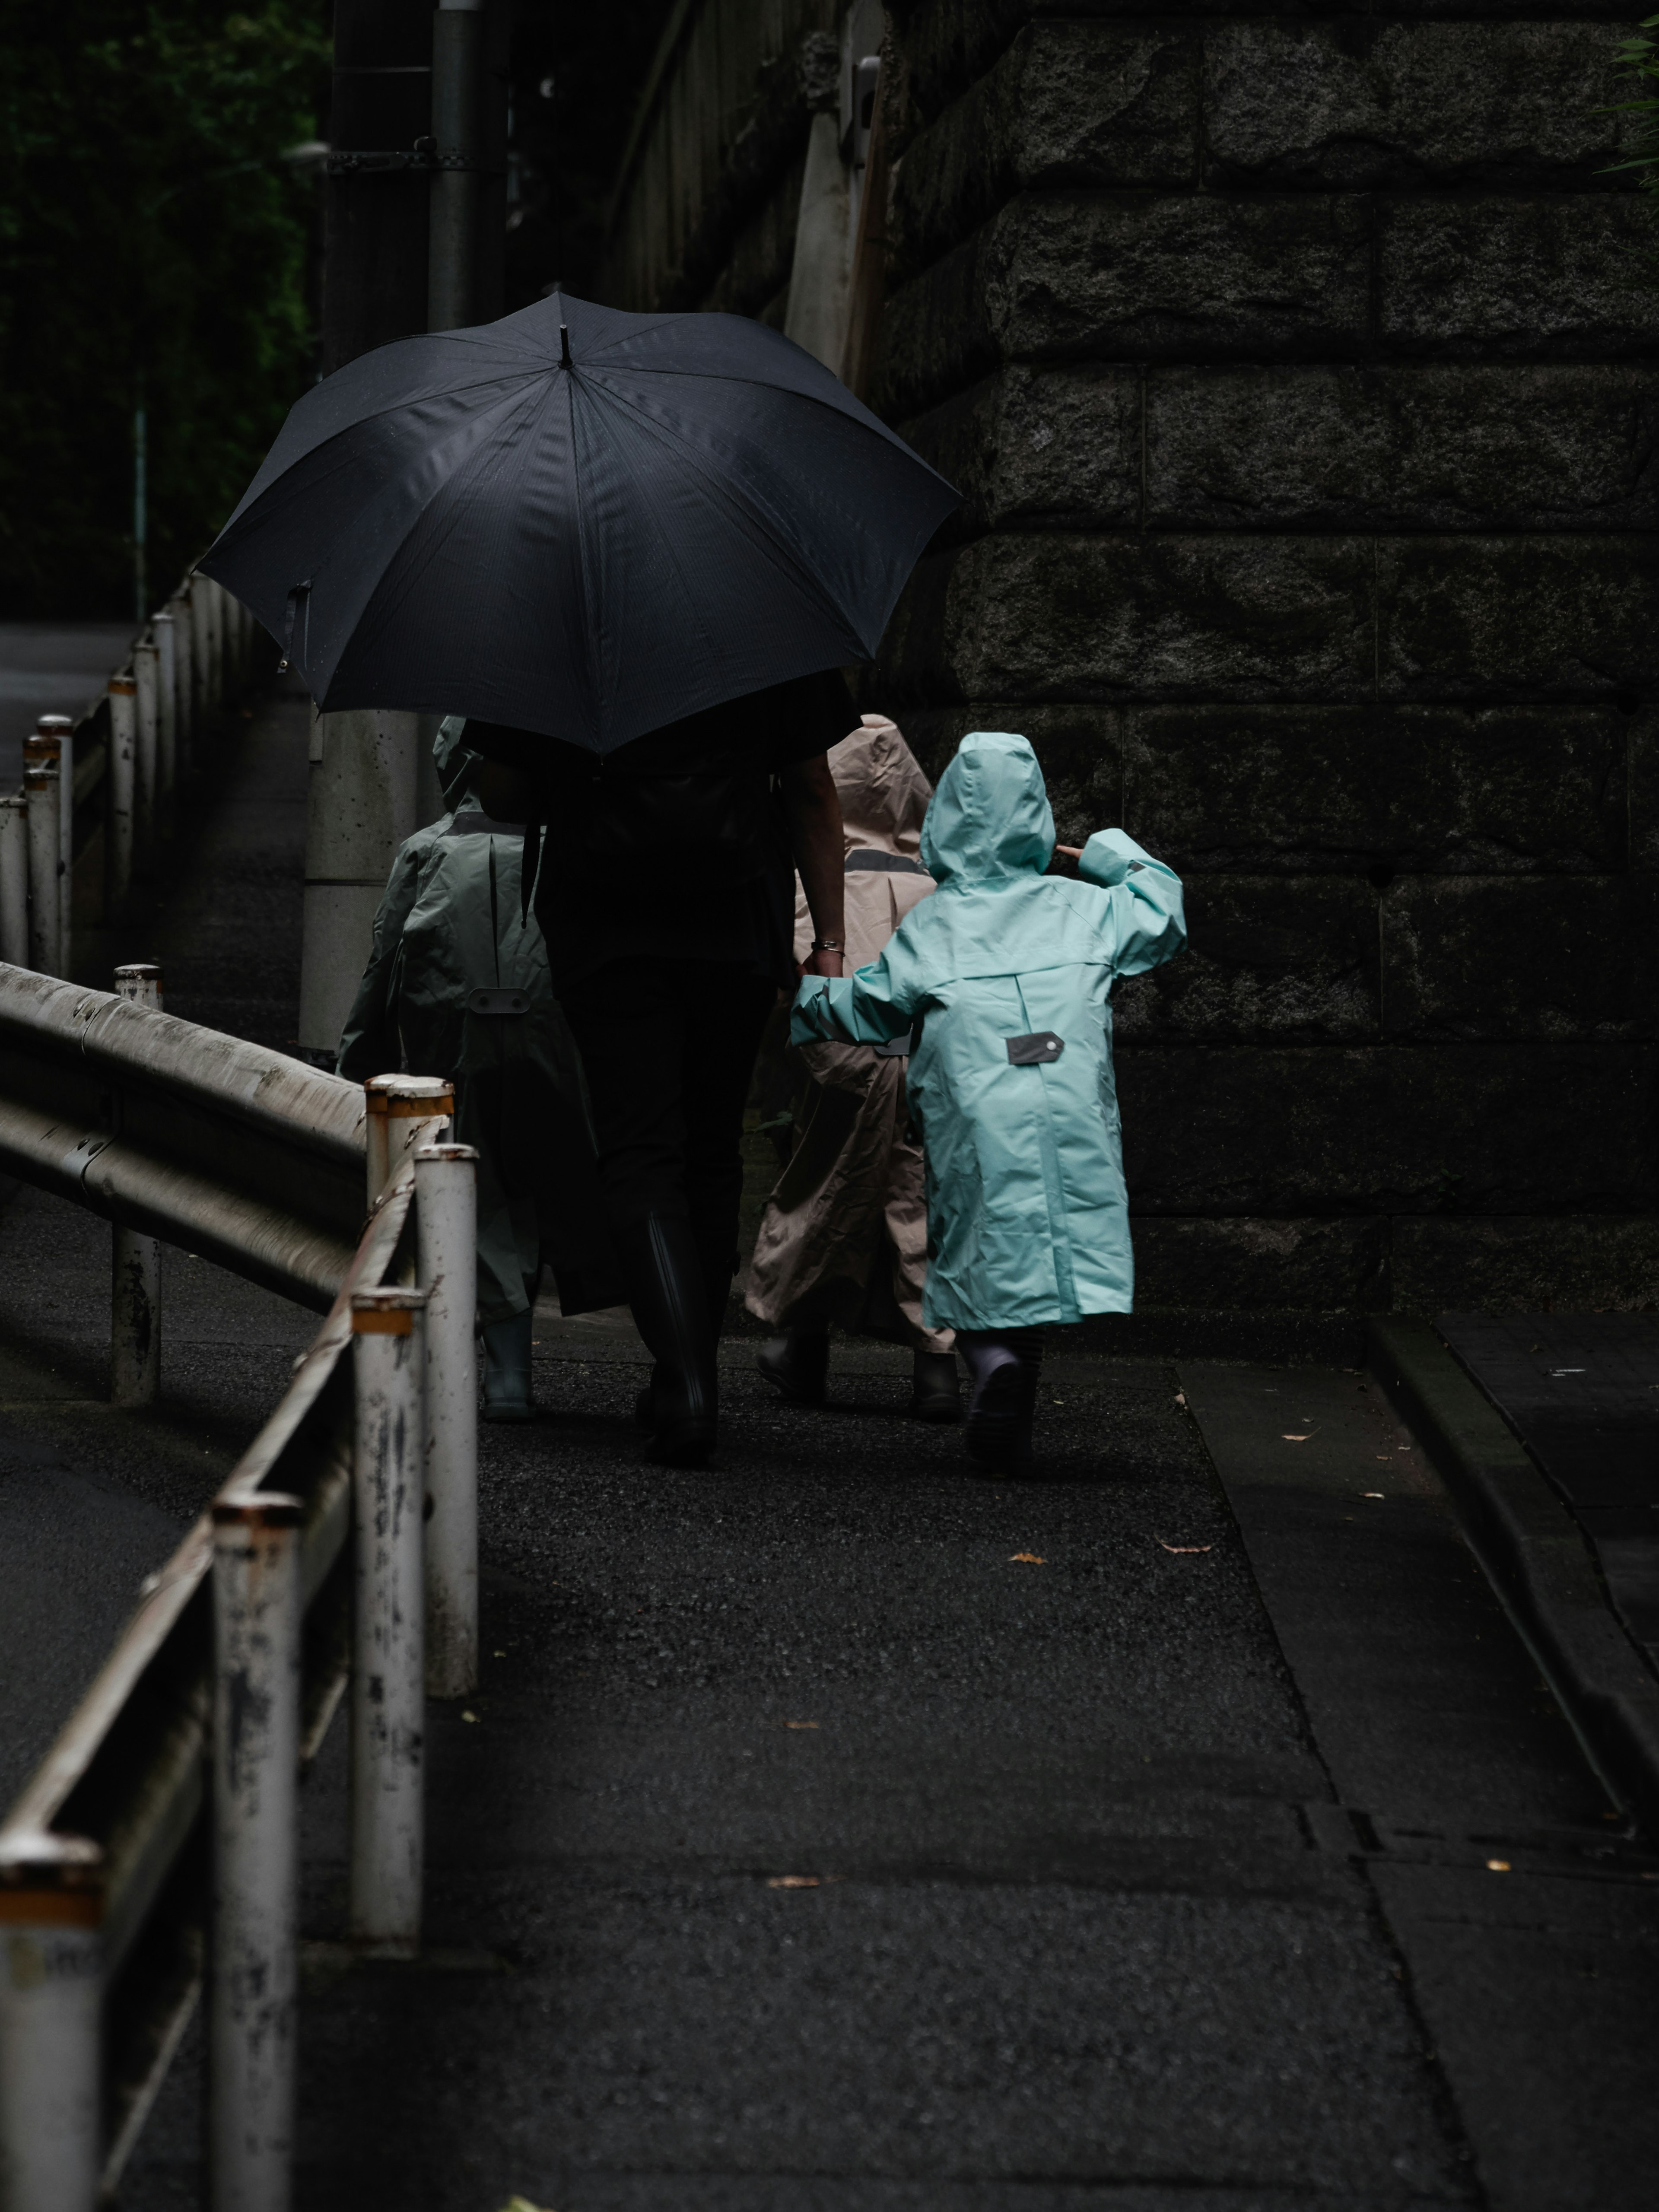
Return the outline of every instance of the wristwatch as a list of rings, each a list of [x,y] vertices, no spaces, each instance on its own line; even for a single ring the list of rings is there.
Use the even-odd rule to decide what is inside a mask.
[[[844,940],[836,940],[816,939],[812,941],[811,951],[815,953],[828,951],[835,951],[844,954],[845,949]]]

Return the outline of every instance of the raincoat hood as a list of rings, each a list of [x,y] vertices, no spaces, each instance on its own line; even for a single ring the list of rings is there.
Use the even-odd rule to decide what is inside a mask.
[[[967,735],[939,781],[919,842],[923,866],[942,884],[989,888],[1043,872],[1051,859],[1055,840],[1053,817],[1039,764],[1029,741],[1016,734],[980,732]]]
[[[896,724],[884,716],[865,714],[860,726],[829,751],[828,761],[840,800],[846,853],[874,849],[916,859],[932,789]]]

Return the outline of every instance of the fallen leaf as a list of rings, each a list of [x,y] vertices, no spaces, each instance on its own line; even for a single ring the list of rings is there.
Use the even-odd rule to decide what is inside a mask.
[[[1185,1407],[1187,1401],[1183,1392],[1176,1392],[1175,1401],[1177,1405]]]
[[[1385,1493],[1371,1491],[1362,1493],[1365,1498],[1380,1499],[1385,1498]]]
[[[1299,1443],[1309,1440],[1312,1431],[1297,1434],[1288,1432],[1282,1432],[1283,1440]]]
[[[1176,1546],[1158,1540],[1167,1553],[1181,1555],[1189,1555],[1207,1553],[1212,1549],[1212,1546]]]
[[[461,1717],[462,1720],[466,1723],[477,1723],[478,1716],[471,1711],[463,1711]]]
[[[1486,1869],[1494,1871],[1511,1871],[1511,1863],[1503,1859],[1491,1858],[1486,1862]]]
[[[1010,1556],[1010,1563],[1047,1564],[1043,1557],[1027,1552],[1023,1552]]]
[[[802,1875],[786,1875],[778,1877],[769,1878],[767,1887],[775,1889],[802,1889],[820,1887],[820,1877]]]
[[[795,1730],[817,1730],[820,1726],[816,1722],[791,1720],[785,1723],[786,1729]]]
[[[503,2209],[501,2212],[543,2212],[543,2209],[533,2204],[530,2201],[516,2194]]]

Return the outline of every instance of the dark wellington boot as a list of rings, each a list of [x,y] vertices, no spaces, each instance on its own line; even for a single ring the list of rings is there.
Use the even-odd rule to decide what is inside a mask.
[[[482,1333],[485,1355],[483,1418],[489,1422],[524,1423],[534,1419],[531,1366],[533,1317],[529,1311],[488,1327]]]
[[[757,1356],[757,1364],[762,1375],[776,1387],[787,1402],[804,1407],[822,1407],[826,1391],[829,1346],[827,1331],[796,1330],[769,1340]]]
[[[708,1323],[702,1273],[684,1218],[653,1212],[616,1238],[635,1322],[655,1361],[652,1385],[641,1397],[636,1409],[652,1430],[651,1456],[668,1465],[702,1465],[715,1445],[717,1432],[717,1383],[714,1338]]]
[[[955,1424],[962,1418],[957,1359],[954,1352],[937,1353],[917,1350],[913,1356],[913,1393],[909,1411],[912,1418],[930,1423]]]

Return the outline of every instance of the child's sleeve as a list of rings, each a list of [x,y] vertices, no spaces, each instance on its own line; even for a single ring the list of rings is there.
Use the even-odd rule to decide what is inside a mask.
[[[355,1081],[395,1070],[399,1063],[401,1047],[391,1001],[392,984],[403,930],[416,898],[423,841],[410,840],[398,853],[374,920],[373,950],[341,1035],[336,1072]]]
[[[792,1013],[789,1041],[796,1046],[820,1039],[877,1044],[909,1032],[922,992],[916,963],[900,931],[890,942],[878,959],[847,978],[804,977]]]
[[[1180,953],[1186,943],[1182,887],[1175,872],[1150,855],[1121,829],[1095,832],[1084,848],[1079,864],[1079,877],[1110,892],[1109,932],[1112,943],[1109,957],[1115,972],[1127,976],[1146,972]]]

